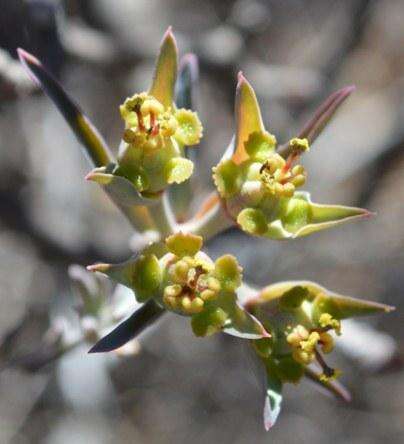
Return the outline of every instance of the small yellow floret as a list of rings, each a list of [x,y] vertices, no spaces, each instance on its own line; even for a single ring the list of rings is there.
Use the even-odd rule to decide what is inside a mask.
[[[302,153],[303,152],[309,151],[310,148],[308,140],[306,138],[300,139],[302,138],[292,138],[289,142],[289,146],[291,147],[294,152]]]
[[[339,336],[341,333],[341,325],[340,321],[334,318],[328,313],[322,313],[319,319],[319,325],[323,328],[328,328],[328,327],[335,330],[335,331]]]

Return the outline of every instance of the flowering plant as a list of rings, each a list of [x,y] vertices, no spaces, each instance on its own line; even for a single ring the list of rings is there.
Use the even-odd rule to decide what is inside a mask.
[[[296,383],[306,376],[335,395],[348,399],[350,394],[335,380],[341,371],[329,367],[324,356],[333,351],[335,340],[344,333],[343,319],[390,311],[392,307],[378,303],[335,294],[315,283],[307,281],[279,282],[257,291],[243,281],[241,268],[234,256],[226,254],[214,260],[202,251],[203,243],[232,227],[239,228],[248,234],[274,240],[289,240],[372,215],[368,210],[337,205],[314,204],[308,193],[299,190],[305,183],[308,172],[298,162],[302,155],[308,153],[318,135],[353,89],[346,87],[332,95],[321,107],[299,135],[283,145],[277,146],[276,138],[265,129],[254,90],[243,75],[239,73],[235,104],[235,135],[218,165],[213,168],[213,181],[217,190],[208,197],[196,215],[184,221],[184,210],[190,203],[194,165],[190,151],[196,149],[203,135],[202,125],[196,112],[192,111],[192,92],[198,72],[196,56],[186,54],[179,64],[175,39],[170,28],[163,39],[149,90],[135,94],[124,101],[119,110],[124,123],[118,156],[114,157],[104,141],[88,119],[37,59],[23,50],[18,50],[21,60],[33,78],[53,100],[82,144],[94,168],[85,178],[100,185],[136,229],[136,254],[121,264],[96,264],[88,266],[88,271],[101,273],[132,291],[138,305],[132,314],[113,316],[113,300],[105,297],[105,289],[94,276],[96,286],[87,285],[89,277],[83,269],[73,268],[71,274],[82,301],[79,312],[82,328],[82,339],[95,343],[89,352],[121,351],[139,333],[167,311],[188,317],[195,336],[203,337],[221,332],[247,340],[266,372],[267,385],[264,415],[265,426],[268,430],[277,419],[282,404],[282,388],[285,383]],[[70,349],[72,345],[61,335],[59,342],[62,352]],[[112,322],[123,321],[105,336],[101,333]]]

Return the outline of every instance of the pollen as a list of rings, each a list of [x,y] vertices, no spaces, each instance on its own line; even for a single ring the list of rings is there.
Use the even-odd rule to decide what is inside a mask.
[[[289,142],[289,146],[291,147],[293,152],[301,154],[301,153],[306,152],[310,150],[308,139],[304,138],[292,138]]]
[[[206,303],[213,301],[217,298],[218,294],[221,289],[221,285],[218,279],[210,275],[212,268],[211,264],[190,256],[185,256],[175,262],[170,264],[167,271],[167,276],[171,284],[166,286],[164,290],[163,299],[164,304],[169,308],[180,312],[185,315],[191,315],[199,313],[204,309]]]
[[[262,165],[260,171],[260,179],[268,193],[277,197],[291,197],[294,195],[295,189],[304,185],[306,180],[306,171],[302,165],[296,165],[292,167],[293,163],[298,156],[293,152],[287,160],[283,159],[279,154],[275,153],[270,156]]]
[[[331,314],[327,313],[322,313],[319,319],[319,323],[320,327],[324,328],[333,329],[339,336],[341,333],[341,325],[340,321],[332,317]]]

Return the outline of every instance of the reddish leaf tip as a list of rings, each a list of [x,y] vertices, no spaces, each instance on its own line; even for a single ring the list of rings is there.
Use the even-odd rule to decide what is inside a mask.
[[[17,52],[21,63],[26,64],[27,62],[31,64],[34,64],[40,66],[41,64],[39,60],[34,56],[28,52],[21,48],[17,48]]]
[[[194,65],[198,63],[198,57],[193,53],[186,53],[181,57],[180,64],[180,68],[182,68],[186,65],[188,64],[190,65]]]
[[[167,38],[169,37],[175,39],[174,36],[173,31],[173,27],[170,25],[167,29],[165,33],[164,32],[163,41]]]
[[[106,272],[109,268],[109,264],[99,263],[97,264],[93,264],[86,267],[87,270],[91,272],[97,272],[95,271],[102,272]]]
[[[242,83],[246,81],[246,80],[245,76],[244,76],[242,71],[239,71],[237,77],[238,82],[238,86]]]

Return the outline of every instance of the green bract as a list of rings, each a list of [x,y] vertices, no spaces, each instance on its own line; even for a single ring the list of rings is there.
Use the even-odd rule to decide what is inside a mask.
[[[193,162],[183,156],[184,146],[190,146],[198,144],[202,136],[202,126],[196,113],[185,109],[177,109],[173,100],[175,83],[177,75],[177,49],[175,39],[169,30],[163,40],[159,56],[157,60],[153,82],[148,92],[136,94],[126,99],[120,108],[121,116],[125,123],[125,127],[117,163],[98,168],[87,177],[108,187],[111,192],[125,196],[138,195],[144,198],[158,197],[169,185],[175,183],[179,184],[187,180],[193,174]],[[130,197],[125,199],[133,204],[134,200]]]
[[[352,317],[392,311],[393,307],[374,302],[362,300],[336,294],[329,291],[315,283],[307,281],[291,281],[268,286],[261,291],[259,296],[248,302],[248,310],[259,319],[267,331],[271,334],[271,338],[265,338],[252,342],[253,347],[264,363],[268,374],[269,393],[273,389],[272,385],[276,386],[277,392],[279,396],[282,383],[288,382],[297,383],[313,363],[317,364],[323,371],[315,375],[319,382],[327,387],[334,378],[338,376],[339,371],[332,368],[327,365],[323,355],[331,352],[334,347],[334,336],[343,334],[341,327],[341,320]],[[276,414],[271,408],[271,399],[266,401],[266,416],[269,422],[273,423],[279,411],[279,406]]]
[[[236,96],[236,139],[232,156],[221,161],[213,170],[213,179],[229,215],[235,220],[242,230],[252,235],[267,237],[273,239],[287,239],[301,237],[360,217],[369,216],[369,211],[358,208],[335,205],[321,205],[311,202],[309,193],[295,190],[304,185],[307,174],[303,166],[296,163],[301,154],[309,150],[309,142],[307,138],[294,138],[289,141],[286,155],[276,151],[276,138],[264,129],[260,111],[253,89],[243,76],[240,76]]]
[[[241,284],[241,268],[235,258],[229,254],[218,258],[215,262],[200,250],[202,246],[202,237],[190,234],[178,233],[168,237],[165,242],[168,252],[158,259],[156,255],[147,251],[139,256],[124,263],[115,265],[99,264],[89,267],[90,270],[104,273],[120,283],[132,289],[138,301],[143,302],[149,299],[153,299],[160,305],[169,310],[181,315],[192,317],[191,325],[196,336],[206,336],[219,331],[249,339],[257,339],[268,335],[264,328],[254,317],[238,305],[236,291]]]

